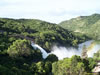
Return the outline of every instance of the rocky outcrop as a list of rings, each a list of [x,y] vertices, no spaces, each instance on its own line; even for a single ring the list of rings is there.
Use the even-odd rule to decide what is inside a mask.
[[[98,72],[99,74],[100,70],[100,61],[99,61],[93,70],[94,73],[97,73]]]

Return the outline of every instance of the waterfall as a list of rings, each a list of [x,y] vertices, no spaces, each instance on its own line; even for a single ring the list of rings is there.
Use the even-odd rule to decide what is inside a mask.
[[[73,56],[74,55],[80,55],[80,51],[72,47],[68,48],[60,46],[58,47],[59,46],[54,46],[52,49],[51,53],[56,55],[60,61],[61,60],[64,58],[69,57],[69,58]]]
[[[83,46],[86,45],[86,47],[90,46],[93,41],[94,40],[89,40],[91,41],[87,41],[78,45],[78,48],[70,47],[57,46],[53,46],[51,53],[56,55],[60,61],[61,60],[64,58],[69,57],[69,58],[73,56],[74,55],[76,55],[81,56],[82,52]]]
[[[31,44],[34,49],[39,49],[41,52],[44,59],[48,56],[48,54],[43,48],[36,44],[31,41]]]
[[[55,54],[58,58],[60,60],[67,57],[72,57],[73,55],[77,55],[81,56],[84,44],[85,45],[87,49],[93,42],[93,40],[89,40],[91,41],[87,41],[83,43],[79,44],[77,49],[73,47],[68,47],[56,46],[56,45],[52,47],[52,49],[50,53],[47,53],[43,48],[36,44],[31,41],[31,44],[34,49],[38,49],[37,48],[42,52],[42,55],[44,59],[50,54]],[[87,52],[88,57],[93,57],[94,53],[96,53],[99,49],[100,51],[100,45],[96,44],[97,45],[94,45],[92,49],[88,51]]]

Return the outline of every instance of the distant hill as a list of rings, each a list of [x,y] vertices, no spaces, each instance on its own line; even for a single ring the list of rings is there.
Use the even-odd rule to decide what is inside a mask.
[[[72,19],[61,22],[59,25],[64,28],[70,30],[68,31],[72,31],[76,33],[76,32],[79,33],[87,35],[87,36],[97,40],[100,40],[100,14],[92,14],[94,15],[86,16],[78,16],[80,17],[72,18]]]

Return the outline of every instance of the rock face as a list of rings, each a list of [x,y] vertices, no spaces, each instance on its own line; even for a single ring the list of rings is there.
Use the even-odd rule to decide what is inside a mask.
[[[93,70],[94,74],[96,72],[100,72],[100,60]]]
[[[87,53],[87,49],[85,45],[84,44],[82,52],[82,56],[80,56],[84,59],[88,57]]]

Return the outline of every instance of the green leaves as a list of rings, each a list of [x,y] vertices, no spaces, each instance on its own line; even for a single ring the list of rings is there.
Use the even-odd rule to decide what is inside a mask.
[[[83,59],[80,58],[80,56],[76,56],[76,55],[75,56],[72,56],[72,58],[66,58],[64,60],[60,60],[61,61],[55,62],[52,64],[52,73],[53,73],[53,75],[87,75],[88,72],[91,72],[91,70],[90,69],[93,69],[92,64],[90,63],[90,61],[86,60],[85,58],[83,62]],[[91,67],[89,67],[91,65]],[[87,69],[86,69],[87,66]],[[91,58],[91,59],[93,59]],[[91,61],[92,62],[92,61]],[[88,64],[89,63],[89,64]]]
[[[8,49],[7,52],[9,55],[9,56],[13,57],[26,56],[26,57],[32,54],[33,54],[34,51],[29,47],[30,45],[28,41],[26,40],[15,40],[17,41],[13,42],[13,46],[12,44]]]
[[[32,63],[31,67],[30,65],[30,70],[33,74],[40,75],[48,75],[51,71],[51,62],[40,62],[36,63]]]
[[[56,55],[52,54],[51,54],[44,60],[46,61],[53,62],[51,63],[58,61],[58,57]]]

